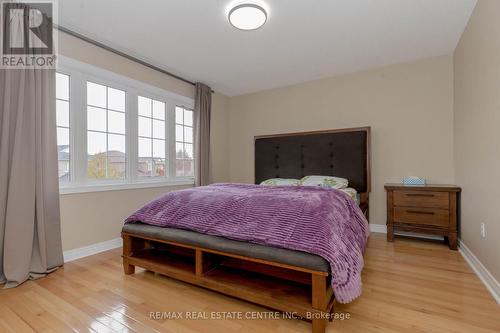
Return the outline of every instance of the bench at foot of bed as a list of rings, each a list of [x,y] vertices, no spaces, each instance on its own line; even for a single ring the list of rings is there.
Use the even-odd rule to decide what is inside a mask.
[[[212,248],[206,248],[152,237],[139,232],[129,232],[123,231],[123,261],[124,273],[128,275],[135,273],[136,266],[173,278],[283,312],[285,316],[312,321],[312,333],[321,333],[325,332],[328,319],[333,311],[334,296],[329,281],[330,277],[328,272],[311,269],[217,250]]]

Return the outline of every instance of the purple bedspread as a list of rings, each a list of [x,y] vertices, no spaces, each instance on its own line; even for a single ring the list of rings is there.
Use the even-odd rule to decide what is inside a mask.
[[[367,221],[359,208],[349,196],[341,191],[316,187],[290,186],[268,186],[237,184],[215,184],[209,186],[199,187],[167,193],[151,202],[127,218],[125,222],[140,222],[157,226],[192,230],[201,233],[225,237],[230,239],[302,251],[323,257],[330,264],[332,276],[332,285],[337,301],[344,303],[350,302],[361,294],[361,273],[363,266],[363,254],[369,233]]]

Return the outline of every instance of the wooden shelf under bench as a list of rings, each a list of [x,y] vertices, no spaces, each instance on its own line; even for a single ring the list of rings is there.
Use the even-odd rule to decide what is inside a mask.
[[[334,296],[329,281],[329,273],[253,258],[182,244],[122,232],[123,244],[123,265],[125,274],[133,274],[136,266],[173,278],[283,312],[293,312],[304,318],[310,318],[312,313],[317,313],[319,318],[321,314],[326,314],[325,318],[333,311]],[[313,333],[324,333],[327,319],[313,319],[312,324]]]

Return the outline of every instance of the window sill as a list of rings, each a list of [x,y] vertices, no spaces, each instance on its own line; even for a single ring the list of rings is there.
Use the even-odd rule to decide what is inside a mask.
[[[60,187],[59,191],[60,195],[97,192],[112,191],[128,190],[133,189],[156,188],[161,187],[169,187],[194,185],[194,179],[178,179],[174,180],[158,181],[144,182],[130,183],[108,184],[94,184],[78,186],[64,187]]]

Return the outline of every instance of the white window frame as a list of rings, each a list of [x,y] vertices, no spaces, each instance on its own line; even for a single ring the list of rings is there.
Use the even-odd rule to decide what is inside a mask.
[[[140,180],[141,183],[153,183],[165,178],[169,179],[181,179],[181,177],[175,177],[175,171],[172,170],[170,161],[171,159],[172,148],[171,150],[172,143],[172,139],[174,139],[173,146],[175,150],[175,136],[172,138],[172,134],[175,135],[175,126],[174,126],[172,131],[171,120],[171,113],[175,111],[175,104],[172,106],[170,101],[170,104],[167,99],[159,95],[145,92],[146,93],[140,93],[135,96],[136,110],[135,118],[136,120],[136,125],[138,122],[138,109],[137,104],[139,95],[143,97],[165,103],[165,128],[166,132],[165,137],[165,147],[166,151],[165,168],[167,169],[166,176],[164,177],[159,176],[145,177],[142,178],[137,176],[139,175],[135,171],[135,177]],[[136,166],[138,166],[138,151],[135,151]],[[138,139],[138,126],[135,126],[136,133],[133,135]],[[138,150],[138,143],[136,147]],[[153,132],[151,134],[153,137]],[[194,185],[194,178],[193,183]]]
[[[74,154],[74,148],[73,135],[72,130],[73,132],[73,128],[72,109],[71,111],[72,105],[72,80],[70,75],[63,70],[58,70],[57,72],[69,76],[69,93],[68,97],[69,109],[69,150],[70,159],[69,164],[70,180],[69,182],[65,182],[60,185],[65,186],[69,186],[72,182],[74,178],[74,173],[73,159],[72,155]],[[58,127],[60,126],[56,126],[56,132]],[[56,102],[57,104],[57,97]],[[59,159],[58,162],[59,164]]]
[[[194,101],[190,98],[173,93],[137,80],[132,79],[98,67],[80,62],[63,56],[59,56],[57,72],[70,76],[70,163],[71,181],[60,185],[60,193],[64,194],[155,187],[190,185],[194,185],[194,177],[175,177],[175,105],[184,105],[188,108],[194,109]],[[87,94],[86,89],[87,81],[89,81],[125,91],[126,105],[126,128],[125,132],[126,142],[126,175],[125,179],[88,180],[87,175]],[[137,99],[138,95],[164,102],[166,106],[166,162],[167,172],[165,177],[138,177],[138,110]]]
[[[195,152],[195,145],[194,122],[194,109],[185,105],[176,105],[176,107],[182,108],[183,112],[183,123],[181,124],[177,123],[175,117],[175,107],[174,110],[174,121],[173,119],[174,125],[173,123],[174,129],[174,135],[175,133],[175,129],[177,125],[178,125],[182,126],[183,132],[183,141],[181,142],[177,141],[177,139],[175,135],[174,136],[174,143],[173,143],[175,147],[177,142],[182,143],[184,147],[184,145],[190,143],[185,141],[184,132],[185,127],[189,127],[193,130],[192,137],[192,141],[190,144],[192,145],[193,159],[193,174],[196,174],[196,163],[194,162]],[[184,113],[186,110],[191,111],[193,114],[192,125],[190,126],[185,124],[184,117]],[[174,167],[174,176],[178,177],[175,175],[176,167],[176,162],[177,160],[176,151],[173,159]],[[182,160],[183,162],[187,160],[184,158],[180,160]],[[174,149],[177,150],[176,148]],[[184,164],[183,167],[184,169]]]
[[[84,152],[85,156],[85,169],[84,167],[85,180],[81,179],[81,183],[91,185],[101,185],[126,184],[130,178],[131,173],[130,166],[131,168],[129,153],[129,143],[128,134],[130,130],[130,121],[128,118],[129,104],[127,91],[127,87],[121,84],[93,75],[82,75],[83,82],[79,82],[78,88],[78,92],[81,92],[83,96],[83,107],[79,107],[83,114],[83,118],[81,124],[84,124],[84,137],[80,137],[80,147],[85,148]],[[111,179],[107,178],[102,180],[89,180],[87,177],[87,140],[88,131],[87,120],[87,107],[89,106],[87,103],[87,82],[89,82],[124,91],[125,93],[125,136],[126,158],[126,171],[124,179]],[[109,109],[106,108],[106,121],[108,121],[108,115]],[[107,130],[104,132],[108,137],[109,133]],[[83,88],[81,85],[83,83]]]

